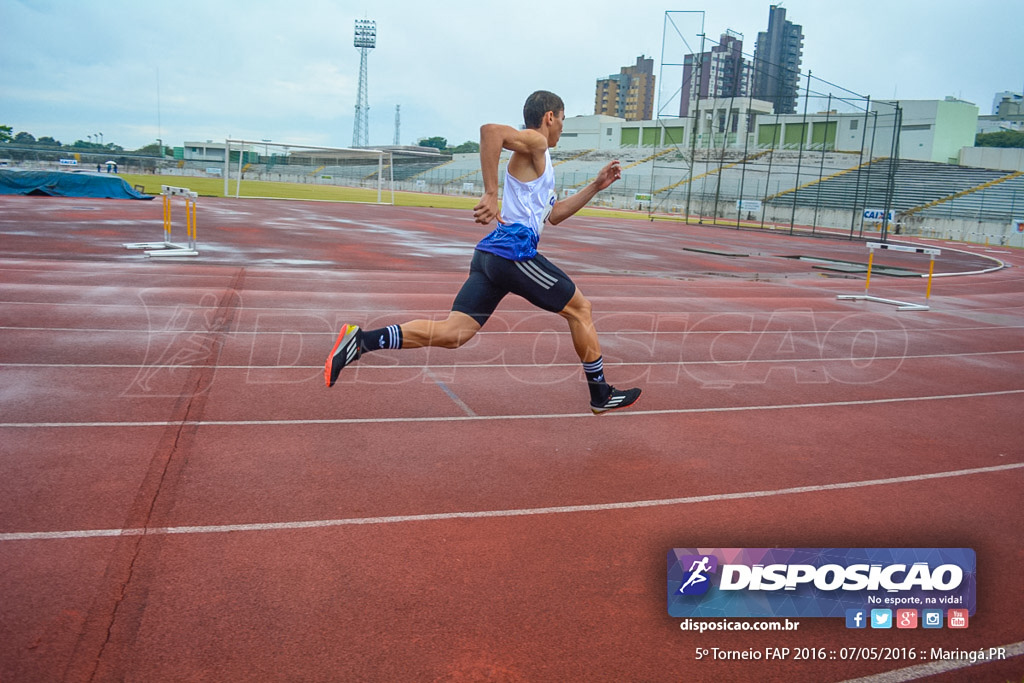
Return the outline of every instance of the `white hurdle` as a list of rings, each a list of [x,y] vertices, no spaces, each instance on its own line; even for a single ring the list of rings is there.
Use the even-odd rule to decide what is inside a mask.
[[[150,257],[155,256],[196,256],[200,253],[196,249],[197,234],[196,229],[196,200],[199,194],[186,188],[163,185],[162,190],[164,241],[151,243],[135,243],[123,245],[128,249],[142,249],[147,250],[145,255]],[[187,245],[176,244],[171,241],[171,204],[173,196],[180,196],[184,198],[185,202]]]
[[[933,278],[935,257],[941,254],[941,250],[936,248],[868,242],[867,247],[869,251],[869,257],[865,287],[865,292],[869,289],[875,250],[887,250],[930,255],[929,265],[928,278],[925,298],[929,300]],[[839,295],[837,300],[864,300],[896,305],[898,310],[903,311],[907,310],[928,311],[930,306],[888,299],[866,295]]]

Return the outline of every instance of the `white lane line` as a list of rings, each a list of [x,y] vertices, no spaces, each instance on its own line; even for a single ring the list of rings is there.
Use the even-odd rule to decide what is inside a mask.
[[[314,529],[344,526],[390,524],[412,522],[494,518],[610,511],[760,498],[936,480],[1024,469],[1023,462],[995,466],[868,480],[767,490],[662,499],[578,505],[499,510],[474,511],[288,522],[143,528],[78,530],[43,532],[24,532],[0,533],[0,542],[34,540],[54,540],[103,537],[166,535]]]
[[[632,361],[614,362],[615,367],[694,366],[721,366],[757,364],[824,363],[868,363],[878,361],[901,361],[1011,355],[1024,354],[1022,350],[993,351],[887,356],[861,356],[760,359],[665,361]],[[109,369],[170,369],[189,368],[256,371],[309,370],[322,368],[322,364],[310,365],[228,365],[190,364],[186,363],[162,364],[40,363],[0,363],[0,368]],[[469,362],[452,365],[407,364],[379,365],[371,363],[360,364],[359,369],[386,370],[421,370],[429,373],[432,368],[451,370],[475,369],[536,368],[540,369],[578,367],[579,362],[563,363],[476,363]]]
[[[767,317],[776,312],[792,312],[794,308],[769,309],[750,311],[700,309],[699,305],[686,309],[686,301],[702,301],[715,295],[698,296],[699,291],[685,297],[675,295],[672,290],[663,295],[635,294],[631,296],[607,295],[589,290],[588,298],[596,302],[619,301],[625,299],[641,301],[662,299],[671,300],[674,309],[650,311],[632,309],[619,312],[606,304],[597,318],[621,315],[661,315],[674,318],[698,315],[704,318],[723,315],[757,317]],[[333,320],[342,316],[380,316],[379,310],[331,308],[326,304],[320,307],[242,305],[238,309],[247,313],[279,313],[295,317],[312,316]],[[169,310],[173,311],[185,307],[194,311],[211,310],[206,306],[184,303],[134,303],[89,303],[88,309],[145,309],[154,311]],[[853,314],[868,314],[867,310],[860,311],[847,305],[828,307],[796,309],[798,313],[825,316],[843,316]],[[993,311],[1016,311],[1023,306],[1010,304],[968,309],[952,308],[941,313],[968,317]],[[0,306],[25,306],[81,309],[84,304],[55,301],[26,301],[0,300]],[[402,308],[406,315],[417,317],[437,316],[439,307],[421,308]],[[319,292],[296,292],[294,298],[309,301],[311,297],[335,297],[335,291]],[[524,315],[536,315],[540,309],[512,309],[502,309],[501,316]],[[451,298],[450,292],[422,292],[421,297],[433,296],[446,302],[439,308],[449,305]],[[402,294],[392,292],[360,293],[361,297],[381,297],[394,298]],[[209,292],[224,292],[224,287],[209,286],[192,288]],[[809,287],[800,299],[813,299],[819,290]],[[754,296],[741,299],[752,299],[770,304],[773,299]],[[242,298],[254,296],[250,290],[244,290],[239,294]],[[995,292],[992,296],[1010,295],[1005,292]],[[887,283],[889,289],[896,291],[892,283]],[[645,285],[640,288],[645,292],[650,288]],[[983,292],[976,296],[987,295]],[[957,283],[961,286],[969,283]]]
[[[842,683],[899,683],[916,680],[935,675],[1001,660],[983,659],[972,662],[966,659],[950,659],[948,660],[937,660],[922,664],[878,674],[847,680]],[[1007,659],[1024,655],[1024,642],[1019,642],[1008,645],[992,647],[972,647],[970,651],[974,652],[981,650],[988,653],[990,649],[997,650],[1003,649],[1002,653]]]
[[[594,418],[590,412],[585,413],[496,415],[485,415],[358,418],[257,420],[208,420],[177,422],[168,421],[106,422],[20,422],[0,423],[0,428],[70,428],[101,427],[121,428],[138,427],[165,427],[178,424],[202,427],[329,425],[415,423],[474,421],[486,421]],[[609,412],[610,416],[618,418],[663,415],[678,415],[845,407],[977,398],[1018,395],[1024,394],[1024,388],[999,391],[943,395],[887,398],[815,403],[666,409],[641,411]]]
[[[963,332],[987,332],[1024,329],[1022,325],[993,325],[970,327],[902,327],[881,329],[865,328],[853,328],[845,330],[819,329],[771,329],[663,330],[628,328],[609,330],[604,336],[668,336],[672,335],[695,336],[749,336],[803,334],[819,336],[826,334],[842,334],[857,335],[869,333],[878,334],[932,334],[942,332],[956,333]],[[208,328],[184,328],[178,329],[50,327],[0,326],[0,331],[72,333],[169,335],[210,333]],[[330,336],[330,332],[319,330],[231,330],[224,334],[230,336]],[[535,331],[499,330],[478,332],[476,336],[495,336],[552,334],[562,336],[563,331],[550,329]],[[636,315],[674,315],[653,312],[647,313],[635,312]],[[209,307],[195,310],[214,310]],[[714,317],[720,313],[705,317]]]

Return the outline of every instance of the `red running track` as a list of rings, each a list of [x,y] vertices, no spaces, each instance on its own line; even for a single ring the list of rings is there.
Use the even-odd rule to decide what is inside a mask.
[[[638,407],[598,418],[588,414],[583,377],[560,319],[509,299],[479,336],[459,351],[426,350],[372,354],[344,372],[334,390],[323,388],[321,364],[342,321],[381,324],[446,313],[479,233],[468,212],[249,200],[201,200],[198,213],[201,256],[190,260],[149,259],[120,245],[160,237],[160,206],[148,203],[0,197],[0,681],[365,680],[877,680],[1010,680],[1024,674],[1024,582],[1019,574],[1024,473],[1024,316],[1020,252],[928,242],[942,247],[928,312],[900,312],[884,304],[836,300],[864,290],[863,276],[830,273],[791,256],[866,262],[864,244],[630,220],[578,218],[545,234],[546,253],[573,275],[595,305],[610,380],[646,389]],[[665,555],[671,547],[972,547],[978,555],[978,610],[966,631],[851,631],[838,619],[803,620],[797,632],[683,632],[665,610]],[[861,647],[974,649],[1006,646],[1009,659],[970,666],[964,661],[697,661],[696,648],[749,649]],[[871,295],[921,302],[923,279],[872,276]],[[885,253],[885,263],[925,271],[922,257]]]

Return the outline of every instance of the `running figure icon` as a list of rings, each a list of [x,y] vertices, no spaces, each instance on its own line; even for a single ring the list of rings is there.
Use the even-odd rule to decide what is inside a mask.
[[[709,564],[710,558],[705,556],[698,561],[694,561],[691,565],[688,571],[690,572],[689,578],[680,586],[679,592],[684,593],[688,587],[705,582],[709,579],[704,574],[711,570]]]

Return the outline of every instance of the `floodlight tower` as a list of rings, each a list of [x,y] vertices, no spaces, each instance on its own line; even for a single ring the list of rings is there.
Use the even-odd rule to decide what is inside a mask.
[[[360,72],[358,86],[357,102],[355,106],[355,116],[352,147],[368,147],[368,112],[369,108],[367,93],[367,66],[369,51],[375,47],[376,37],[376,26],[375,21],[365,19],[361,20],[355,19],[354,46],[360,50]]]

